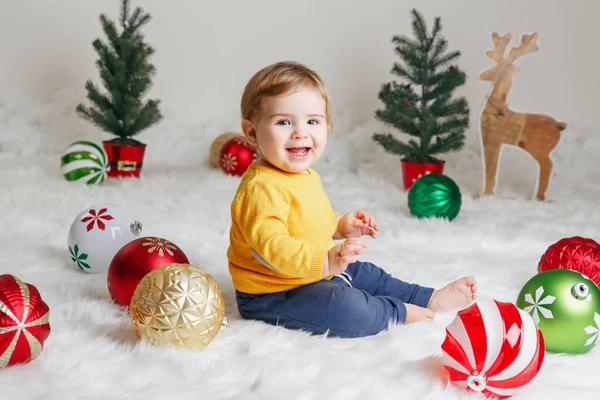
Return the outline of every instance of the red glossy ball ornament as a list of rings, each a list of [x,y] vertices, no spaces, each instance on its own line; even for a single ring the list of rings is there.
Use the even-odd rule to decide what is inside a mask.
[[[135,290],[142,279],[146,274],[166,264],[177,263],[183,263],[188,264],[189,260],[183,251],[175,244],[165,239],[157,237],[143,237],[132,241],[121,248],[115,255],[109,267],[107,278],[108,288],[112,298],[116,303],[122,306],[129,306]]]
[[[566,269],[576,271],[586,276],[600,286],[600,245],[592,239],[575,236],[576,237],[564,238],[555,243],[548,248],[541,258],[538,264],[538,273],[548,270],[555,269]]]
[[[228,140],[221,149],[219,157],[221,169],[227,174],[237,176],[242,176],[247,169],[258,157],[256,151],[252,148],[244,137],[235,137]]]
[[[51,331],[49,321],[49,307],[42,299],[38,290],[32,285],[23,282],[13,275],[5,274],[0,276],[0,369],[14,365],[26,363],[34,359],[41,353],[44,343]]]

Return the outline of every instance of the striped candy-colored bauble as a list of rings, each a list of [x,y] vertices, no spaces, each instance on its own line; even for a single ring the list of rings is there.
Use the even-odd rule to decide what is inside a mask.
[[[0,369],[14,365],[26,363],[36,358],[41,352],[45,341],[50,334],[49,315],[49,307],[41,298],[40,294],[34,286],[23,282],[15,276],[8,274],[0,275]]]
[[[71,143],[67,148],[61,158],[61,166],[64,177],[69,181],[75,181],[90,184],[100,184],[106,179],[109,168],[108,156],[103,148],[95,143],[88,141],[81,140]]]
[[[446,330],[446,337],[442,345],[443,356],[442,363],[448,372],[450,381],[455,385],[467,391],[481,392],[487,397],[496,396],[502,398],[509,397],[516,394],[521,390],[534,384],[543,364],[545,349],[542,333],[536,326],[531,316],[511,303],[494,301],[477,302],[465,310],[460,311]]]

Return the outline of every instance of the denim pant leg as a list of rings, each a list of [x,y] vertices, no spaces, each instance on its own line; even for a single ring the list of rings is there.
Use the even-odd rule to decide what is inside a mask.
[[[243,318],[261,320],[270,324],[285,327],[289,329],[308,331],[313,334],[327,334],[331,336],[351,338],[356,337],[370,336],[386,330],[391,322],[405,321],[406,315],[406,309],[403,303],[395,297],[373,296],[365,291],[350,287],[343,281],[335,278],[331,280],[324,280],[285,292],[271,294],[255,295],[236,292],[238,308]]]
[[[434,291],[434,288],[425,287],[415,284],[408,283],[393,277],[382,269],[371,263],[358,261],[349,265],[344,274],[349,275],[350,277],[349,283],[355,288],[365,291],[374,296],[392,296],[401,300],[402,302],[417,305],[423,307],[427,306]]]

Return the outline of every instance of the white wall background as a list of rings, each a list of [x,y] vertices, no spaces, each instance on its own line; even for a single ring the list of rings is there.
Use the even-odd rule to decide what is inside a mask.
[[[157,72],[151,95],[162,100],[163,107],[172,113],[195,122],[220,119],[237,121],[239,99],[244,85],[256,70],[274,61],[286,59],[298,60],[317,70],[329,86],[332,95],[334,115],[343,113],[354,122],[361,123],[370,119],[381,104],[376,97],[380,84],[394,78],[389,72],[396,58],[391,41],[393,34],[410,34],[410,9],[417,6],[430,23],[435,16],[441,16],[445,34],[452,48],[463,52],[459,64],[468,73],[468,83],[461,93],[467,95],[473,114],[469,135],[477,135],[479,114],[489,85],[478,80],[478,73],[493,62],[483,54],[491,46],[490,33],[494,30],[513,33],[513,44],[522,32],[539,31],[539,53],[517,61],[521,67],[509,96],[510,107],[516,110],[543,112],[580,129],[595,129],[600,82],[596,79],[599,57],[596,36],[600,3],[595,1],[529,0],[478,1],[474,0],[433,1],[385,0],[262,0],[240,1],[176,0],[135,0],[133,6],[138,5],[154,16],[144,33],[157,52],[153,59]],[[40,102],[51,101],[57,92],[71,90],[84,99],[84,81],[89,78],[98,79],[91,41],[102,36],[98,15],[103,12],[113,19],[118,19],[119,0],[2,0],[0,19],[0,89],[3,99],[13,95],[28,96]]]

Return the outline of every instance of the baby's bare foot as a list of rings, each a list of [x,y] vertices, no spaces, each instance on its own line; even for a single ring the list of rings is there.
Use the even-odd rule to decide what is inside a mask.
[[[468,276],[451,283],[439,290],[434,291],[429,303],[428,308],[436,312],[442,312],[465,308],[471,301],[475,300],[477,291],[477,282],[473,276]]]
[[[425,308],[411,304],[405,304],[407,312],[407,316],[404,324],[408,324],[423,321],[432,320],[435,314],[431,309]]]

